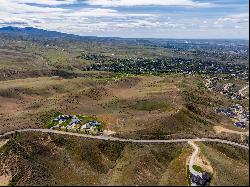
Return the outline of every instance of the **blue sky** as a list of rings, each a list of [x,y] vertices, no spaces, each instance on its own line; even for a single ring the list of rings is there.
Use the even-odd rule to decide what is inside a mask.
[[[248,0],[0,0],[0,27],[11,26],[25,27],[29,26],[46,29],[81,35],[96,36],[135,37],[144,38],[239,38],[248,39],[249,26],[249,4]]]

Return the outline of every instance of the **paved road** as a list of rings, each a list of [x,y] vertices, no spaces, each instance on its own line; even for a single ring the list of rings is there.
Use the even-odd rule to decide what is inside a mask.
[[[73,136],[89,138],[94,139],[112,141],[126,142],[139,143],[169,143],[188,142],[190,141],[195,142],[215,142],[240,147],[247,149],[249,149],[249,147],[238,143],[220,139],[201,138],[189,139],[182,139],[162,140],[143,140],[127,139],[119,138],[108,136],[94,136],[85,134],[71,133],[73,132],[58,131],[50,129],[20,129],[22,130],[11,131],[4,134],[0,135],[0,138],[2,138],[8,135],[14,134],[16,132],[31,132],[29,131],[36,132],[49,133],[60,134],[69,135]]]
[[[195,159],[198,154],[199,150],[198,146],[196,145],[191,141],[187,142],[194,148],[194,152],[192,154],[191,158],[189,162],[189,168],[190,172],[196,176],[199,175],[201,176],[201,173],[198,172],[193,169],[193,164],[194,166]]]
[[[191,158],[189,162],[189,169],[190,173],[191,173],[196,176],[200,176],[202,179],[202,173],[198,172],[197,171],[193,169],[193,164],[194,166],[195,159],[199,152],[199,147],[196,145],[191,141],[187,142],[192,146],[194,150],[192,154]],[[191,181],[191,186],[197,186],[196,184]]]

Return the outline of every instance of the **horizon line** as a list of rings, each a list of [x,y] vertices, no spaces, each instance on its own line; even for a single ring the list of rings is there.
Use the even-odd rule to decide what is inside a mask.
[[[208,38],[173,38],[175,37],[171,38],[150,37],[130,37],[114,36],[110,36],[86,35],[76,34],[70,33],[59,31],[54,30],[50,30],[43,28],[34,27],[30,26],[23,27],[9,26],[11,25],[7,26],[0,27],[0,29],[3,28],[11,27],[14,28],[32,28],[46,31],[51,32],[57,32],[63,34],[72,35],[82,37],[89,37],[106,38],[112,38],[129,39],[157,39],[162,40],[160,39],[171,40],[245,40],[249,41],[249,38],[218,38],[214,37]]]

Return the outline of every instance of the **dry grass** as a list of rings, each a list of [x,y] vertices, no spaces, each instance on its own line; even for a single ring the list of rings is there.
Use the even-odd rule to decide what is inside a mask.
[[[177,157],[172,161],[171,162],[168,167],[164,174],[162,176],[159,184],[161,185],[165,185],[167,184],[171,186],[187,186],[188,182],[186,174],[186,164],[187,158],[191,155],[192,151],[190,148],[186,147],[184,147],[179,157]]]
[[[0,124],[0,133],[16,129],[25,128],[44,128],[55,112],[60,112],[70,114],[79,114],[95,116],[106,123],[106,130],[110,130],[115,132],[116,136],[134,138],[163,138],[167,139],[174,138],[192,137],[217,136],[213,128],[214,124],[218,124],[218,121],[211,120],[207,115],[202,114],[205,111],[211,115],[212,107],[197,103],[195,109],[203,112],[202,113],[191,110],[187,107],[186,93],[187,89],[195,89],[196,83],[200,81],[200,77],[184,77],[180,75],[173,75],[155,76],[151,75],[143,76],[128,76],[120,74],[112,76],[109,74],[99,72],[98,77],[93,71],[89,78],[80,78],[65,79],[58,77],[44,77],[1,81],[0,90]],[[223,138],[232,137],[231,135],[217,134]],[[196,94],[195,91],[190,94]],[[187,87],[191,84],[191,88]],[[198,93],[199,98],[201,93]],[[202,109],[206,107],[206,110]]]
[[[199,144],[202,153],[209,161],[210,162],[214,172],[213,178],[211,182],[213,182],[211,184],[216,186],[218,185],[229,186],[233,186],[237,185],[241,186],[248,186],[249,184],[249,168],[248,170],[249,164],[248,159],[249,159],[248,155],[248,151],[241,148],[237,148],[230,146],[226,145],[214,144],[210,143],[210,144],[203,145],[205,144]]]
[[[109,129],[121,132],[129,130],[134,130],[143,128],[149,124],[148,121],[156,119],[158,115],[165,115],[173,110],[177,107],[177,102],[181,102],[181,98],[174,98],[170,93],[174,92],[178,95],[176,88],[173,82],[169,82],[166,78],[157,77],[153,76],[149,77],[137,76],[139,77],[127,77],[116,79],[107,79],[110,81],[102,81],[105,79],[92,79],[84,78],[64,79],[57,77],[46,77],[21,79],[5,81],[1,81],[0,91],[1,107],[1,118],[0,120],[3,125],[0,130],[2,132],[12,129],[34,127],[43,127],[43,120],[41,120],[41,116],[58,111],[71,114],[82,114],[95,115],[100,118],[105,119]],[[114,107],[106,105],[113,102],[119,103]],[[138,129],[133,125],[140,122]],[[157,87],[157,92],[153,92],[154,87]],[[128,125],[125,128],[123,124]],[[162,105],[161,101],[166,104]],[[160,87],[164,87],[161,91]]]
[[[6,168],[0,168],[0,176],[9,168],[13,177],[10,184],[21,185],[116,185],[158,185],[164,172],[174,172],[172,167],[169,167],[174,159],[176,159],[182,153],[183,144],[160,144],[150,145],[110,142],[71,137],[66,137],[59,135],[52,135],[36,133],[23,133],[16,136],[10,141],[1,153],[0,162],[8,167]],[[164,186],[170,184],[169,182],[163,182]]]

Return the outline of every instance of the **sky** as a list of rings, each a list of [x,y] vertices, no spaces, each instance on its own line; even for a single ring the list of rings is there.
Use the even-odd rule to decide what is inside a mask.
[[[33,27],[85,36],[117,37],[132,38],[216,38],[241,39],[248,39],[249,27],[249,0],[0,0],[0,27],[10,26],[21,27]]]

